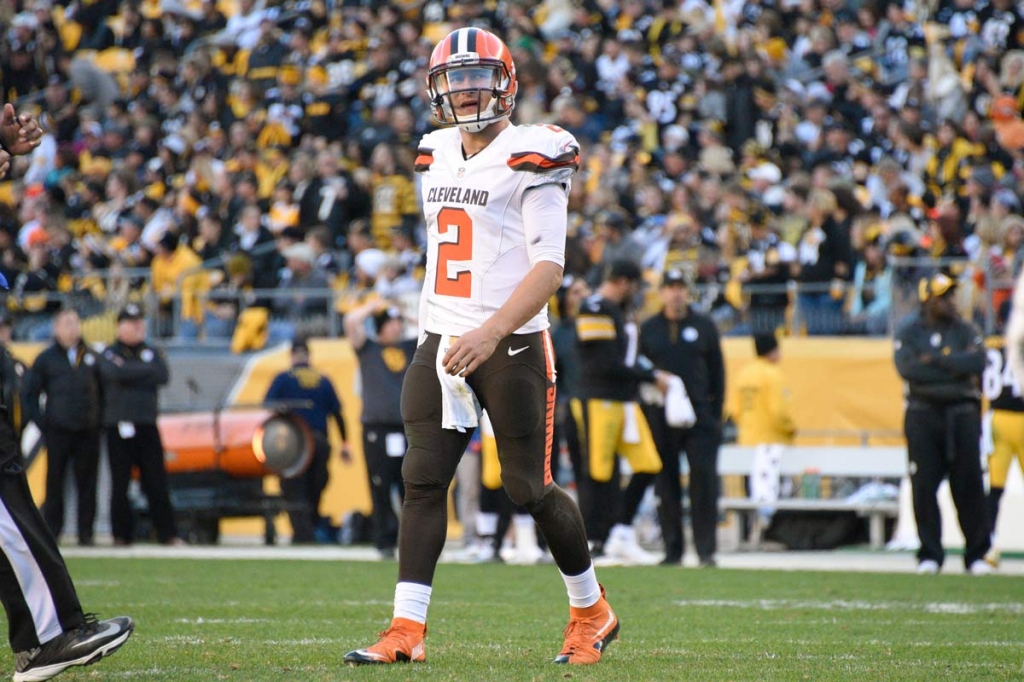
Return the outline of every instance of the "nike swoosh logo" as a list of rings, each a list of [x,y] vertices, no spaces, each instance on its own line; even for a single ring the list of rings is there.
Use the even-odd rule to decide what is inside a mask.
[[[528,349],[530,347],[528,346],[513,350],[510,346],[508,350],[508,354],[510,357],[516,355]]]
[[[94,635],[87,639],[77,643],[72,648],[77,648],[85,646],[102,639],[109,634],[118,630],[118,626],[113,623],[105,623],[100,630],[95,633]]]

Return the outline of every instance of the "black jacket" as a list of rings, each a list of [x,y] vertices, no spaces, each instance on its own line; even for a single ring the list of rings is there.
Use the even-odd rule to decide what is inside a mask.
[[[907,399],[910,407],[924,407],[948,403],[968,401],[980,401],[980,377],[985,367],[986,353],[981,334],[974,326],[961,320],[941,325],[931,325],[920,315],[908,321],[898,332],[895,339],[895,363],[898,372],[907,383]]]
[[[622,402],[638,401],[640,382],[654,382],[653,368],[638,362],[638,330],[635,324],[627,321],[623,308],[596,294],[584,301],[576,319],[577,341],[579,352],[579,370],[580,374],[579,395],[582,399],[600,399]]]
[[[641,353],[649,359],[655,367],[679,376],[683,381],[698,418],[698,422],[709,420],[715,424],[721,421],[725,390],[725,370],[719,334],[717,329],[710,317],[691,310],[683,320],[669,321],[661,312],[642,323],[640,334]]]
[[[20,430],[20,414],[19,386],[24,368],[20,362],[16,361],[4,345],[0,343],[0,469],[7,474],[13,464],[16,471],[21,471],[22,455],[18,437]]]
[[[103,426],[114,426],[121,422],[156,425],[158,412],[158,389],[169,382],[169,371],[163,352],[144,343],[137,346],[128,346],[118,341],[106,349],[98,357],[103,390],[104,405],[102,419]]]
[[[76,351],[77,359],[73,365],[66,349],[55,342],[41,353],[36,359],[27,375],[23,391],[25,419],[35,422],[41,429],[59,429],[71,431],[94,429],[99,427],[101,404],[99,371],[96,354],[79,341]],[[40,397],[44,392],[46,396],[45,412],[40,403]]]

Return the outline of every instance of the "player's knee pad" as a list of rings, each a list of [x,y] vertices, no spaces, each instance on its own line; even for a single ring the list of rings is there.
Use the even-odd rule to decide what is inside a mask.
[[[522,477],[515,476],[511,476],[503,474],[502,479],[503,486],[509,497],[515,505],[529,509],[531,504],[534,504],[544,496],[544,489],[535,485],[531,485],[529,481]]]
[[[405,495],[403,505],[403,513],[411,513],[426,516],[447,516],[446,506],[447,486],[421,485],[415,484],[411,485],[407,482],[405,488]]]
[[[560,505],[563,503],[563,497],[568,498],[562,490],[556,486],[549,486],[538,496],[529,502],[522,505],[534,518],[538,523],[542,524],[547,519],[558,513]]]

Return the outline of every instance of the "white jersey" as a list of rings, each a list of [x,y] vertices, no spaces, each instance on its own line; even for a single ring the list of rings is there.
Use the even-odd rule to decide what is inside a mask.
[[[427,263],[423,291],[421,330],[455,336],[479,327],[508,300],[512,293],[536,262],[551,261],[564,266],[565,221],[560,225],[526,224],[521,210],[526,189],[548,184],[560,186],[567,196],[578,161],[578,144],[571,134],[554,126],[508,126],[484,149],[466,161],[458,128],[448,128],[431,132],[421,139],[415,170],[422,175],[421,194],[427,229]],[[549,325],[546,306],[515,333],[532,333],[546,329]]]

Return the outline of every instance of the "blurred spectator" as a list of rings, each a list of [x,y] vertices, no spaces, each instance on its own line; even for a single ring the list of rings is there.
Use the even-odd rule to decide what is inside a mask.
[[[771,226],[768,214],[762,210],[753,212],[750,218],[750,234],[749,245],[745,255],[745,263],[737,278],[749,295],[748,312],[749,328],[754,333],[773,333],[785,326],[789,295],[786,283],[789,278],[789,271],[797,253],[792,245],[783,241]]]
[[[279,271],[284,262],[275,247],[273,235],[262,223],[263,215],[261,209],[255,205],[247,205],[241,211],[239,220],[234,229],[237,240],[234,247],[249,256],[253,263],[253,283],[256,289],[274,289],[279,282]]]
[[[25,420],[33,422],[41,429],[47,452],[46,500],[43,506],[43,515],[55,537],[60,537],[64,524],[64,506],[66,473],[70,467],[74,474],[77,498],[77,539],[80,546],[92,546],[96,506],[97,483],[100,448],[100,376],[95,354],[82,342],[80,319],[74,310],[66,309],[57,313],[53,321],[54,342],[36,358],[25,380],[24,393]]]
[[[841,332],[843,327],[842,311],[844,282],[850,276],[850,252],[849,235],[841,232],[833,217],[838,207],[835,195],[828,190],[816,189],[809,195],[805,211],[808,223],[799,241],[794,269],[800,286],[798,297],[798,312],[809,335],[832,334]]]
[[[293,339],[298,334],[305,336],[327,334],[326,316],[330,301],[330,286],[325,272],[318,267],[313,249],[306,242],[298,242],[288,247],[282,252],[286,265],[277,290],[283,292],[294,292],[289,295],[275,297],[273,307],[276,320],[271,324],[271,337]]]
[[[343,268],[341,263],[332,248],[332,242],[330,233],[324,226],[319,226],[310,230],[305,240],[312,250],[315,260],[315,266],[324,272],[329,280],[337,277]]]
[[[9,306],[21,313],[17,335],[35,341],[42,341],[52,335],[51,314],[61,306],[57,296],[60,270],[52,260],[48,234],[43,230],[39,230],[30,238],[27,250],[27,264],[24,269],[15,279],[11,288]]]
[[[595,263],[587,277],[588,283],[596,287],[604,278],[608,269],[613,262],[620,261],[629,261],[635,263],[639,263],[645,247],[638,242],[630,238],[631,230],[627,217],[620,211],[606,211],[599,214],[595,220],[595,231],[598,239],[602,244],[599,260]]]
[[[853,334],[884,335],[889,331],[892,311],[892,270],[886,261],[883,238],[879,230],[873,228],[866,237],[861,260],[855,266],[850,294],[849,325],[848,330]]]
[[[387,143],[381,143],[375,147],[370,158],[370,170],[374,174],[371,187],[372,198],[371,221],[372,234],[379,247],[386,250],[391,246],[391,234],[393,229],[400,226],[408,229],[418,224],[420,211],[415,190],[409,177],[410,169],[400,168],[395,149]]]
[[[198,234],[192,242],[192,248],[204,263],[220,259],[227,249],[230,243],[230,234],[225,230],[220,216],[210,211],[200,211],[198,225]]]
[[[173,331],[173,316],[176,312],[179,320],[190,329],[182,334],[192,339],[197,335],[196,331],[203,321],[203,311],[198,296],[208,288],[208,275],[201,271],[202,261],[196,253],[173,232],[167,231],[161,238],[156,247],[150,267],[152,291],[158,296],[160,337],[171,335]]]

